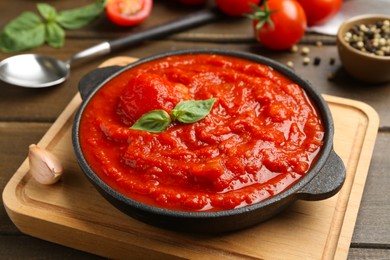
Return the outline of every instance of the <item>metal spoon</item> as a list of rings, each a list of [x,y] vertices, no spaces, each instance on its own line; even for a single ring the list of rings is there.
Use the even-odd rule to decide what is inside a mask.
[[[62,83],[69,77],[71,64],[77,60],[105,55],[127,46],[134,45],[143,41],[157,38],[205,24],[217,20],[223,16],[216,8],[211,9],[206,9],[164,24],[133,34],[129,36],[111,41],[106,41],[91,47],[76,54],[66,61],[58,60],[52,57],[36,54],[23,54],[10,57],[0,62],[0,79],[10,84],[22,87],[36,88],[49,87]]]

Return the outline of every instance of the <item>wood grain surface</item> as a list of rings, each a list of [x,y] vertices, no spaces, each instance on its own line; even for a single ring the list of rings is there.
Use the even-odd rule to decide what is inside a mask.
[[[134,47],[123,50],[113,55],[133,56],[141,58],[164,51],[197,47],[234,49],[262,55],[283,63],[293,60],[295,71],[311,82],[322,93],[362,101],[373,107],[380,115],[380,127],[355,228],[350,247],[348,259],[390,259],[390,192],[390,162],[389,158],[390,150],[390,83],[375,85],[369,85],[353,80],[344,70],[339,61],[334,37],[326,37],[314,34],[306,34],[299,47],[310,46],[309,58],[321,57],[321,62],[317,67],[312,63],[306,66],[302,64],[302,57],[301,53],[275,52],[263,48],[254,41],[248,20],[243,19],[224,21],[204,26],[154,41],[149,41]],[[47,131],[77,92],[78,81],[81,77],[104,61],[107,57],[97,59],[72,66],[72,73],[68,81],[54,88],[37,90],[18,88],[0,82],[0,190],[2,190],[26,157],[28,145],[37,142]],[[200,8],[186,8],[171,1],[155,0],[152,17],[140,26],[133,28],[119,28],[109,24],[104,15],[92,24],[79,30],[68,31],[64,47],[59,49],[43,46],[26,52],[40,53],[53,56],[65,60],[77,52],[105,40],[120,37],[195,11]],[[68,259],[81,258],[94,259],[98,257],[22,234],[10,220],[3,207],[0,207],[0,255],[5,259],[37,258],[42,259]],[[0,27],[24,11],[36,11],[35,4],[40,0],[16,0],[12,1],[0,1],[1,18]],[[94,0],[83,0],[79,1],[48,1],[59,10],[67,9],[94,2]],[[0,60],[15,55],[12,53],[0,53]],[[318,40],[324,41],[324,46],[318,47],[314,44]],[[335,75],[334,80],[327,80],[330,73]],[[335,65],[328,64],[331,58],[335,58]],[[212,5],[213,0],[209,0],[208,6]]]

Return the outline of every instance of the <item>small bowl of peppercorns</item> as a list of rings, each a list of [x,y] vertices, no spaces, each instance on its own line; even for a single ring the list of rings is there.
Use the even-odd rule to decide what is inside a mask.
[[[380,83],[390,81],[390,16],[382,15],[360,15],[352,18],[344,22],[339,28],[337,36],[337,42],[338,50],[341,62],[346,71],[353,77],[358,80],[369,83]]]

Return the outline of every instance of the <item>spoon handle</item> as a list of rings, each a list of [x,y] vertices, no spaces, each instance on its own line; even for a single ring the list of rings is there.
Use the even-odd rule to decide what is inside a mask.
[[[160,25],[155,27],[132,34],[130,36],[114,40],[109,42],[112,50],[116,50],[148,40],[155,39],[192,28],[215,21],[220,19],[225,16],[216,8],[209,9],[205,9],[186,16]]]
[[[84,59],[96,57],[108,54],[111,52],[111,48],[109,43],[106,41],[93,46],[77,53],[68,60],[66,62],[67,66],[70,67],[70,64],[77,60],[82,59]]]
[[[186,16],[161,25],[132,34],[126,37],[110,41],[106,41],[91,47],[76,54],[67,61],[68,67],[73,62],[80,59],[96,57],[108,54],[114,51],[122,48],[140,43],[144,41],[154,39],[189,29],[198,26],[218,20],[226,16],[216,8],[209,9],[205,9]]]

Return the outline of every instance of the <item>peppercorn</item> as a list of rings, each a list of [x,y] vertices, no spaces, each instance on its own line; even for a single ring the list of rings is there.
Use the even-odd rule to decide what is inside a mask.
[[[288,67],[293,68],[294,67],[294,63],[292,61],[288,61],[286,64]]]
[[[307,47],[303,47],[301,52],[303,56],[304,55],[308,55],[310,51],[311,50]]]
[[[328,75],[328,80],[331,81],[335,79],[335,74],[332,72],[331,71]]]
[[[293,45],[290,50],[293,54],[294,53],[298,52],[298,48],[299,49],[297,45]]]
[[[319,57],[315,57],[314,60],[314,65],[317,66],[320,64],[321,60]]]
[[[360,51],[370,54],[380,56],[390,56],[390,20],[383,20],[377,22],[373,24],[358,24],[351,28],[344,36],[344,40],[348,42],[350,46]]]
[[[308,57],[304,57],[303,60],[303,64],[306,65],[310,63],[310,58]]]

